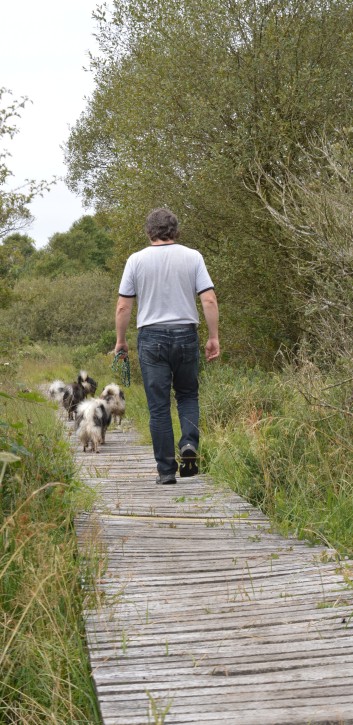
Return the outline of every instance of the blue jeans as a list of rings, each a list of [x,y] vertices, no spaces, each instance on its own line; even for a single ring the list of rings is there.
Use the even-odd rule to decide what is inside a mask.
[[[175,473],[178,467],[175,457],[175,450],[171,414],[171,386],[174,390],[182,434],[179,443],[179,449],[188,443],[198,449],[199,437],[198,369],[199,357],[199,347],[196,326],[181,327],[177,328],[149,327],[140,328],[138,336],[138,352],[141,369],[150,415],[150,429],[158,473],[163,474]]]

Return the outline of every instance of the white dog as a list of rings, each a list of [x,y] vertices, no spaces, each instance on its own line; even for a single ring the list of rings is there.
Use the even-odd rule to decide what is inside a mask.
[[[63,381],[59,380],[55,380],[49,387],[49,395],[51,399],[56,401],[58,402],[62,402],[64,393],[67,386],[66,385]]]

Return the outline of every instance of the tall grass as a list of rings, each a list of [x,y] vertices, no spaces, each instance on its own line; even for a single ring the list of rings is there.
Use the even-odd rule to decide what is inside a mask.
[[[11,451],[21,460],[7,467],[0,494],[0,723],[20,724],[54,723],[58,725],[101,723],[89,667],[81,614],[84,596],[80,586],[84,563],[78,553],[73,526],[74,515],[81,508],[91,505],[90,495],[79,484],[68,446],[64,440],[53,409],[32,394],[7,397],[1,393],[1,434],[0,449]]]
[[[348,402],[350,389],[309,366],[300,369],[288,368],[282,373],[266,373],[258,370],[238,371],[226,366],[217,366],[204,371],[201,389],[201,400],[203,435],[201,439],[201,457],[203,466],[219,484],[225,483],[265,511],[283,532],[293,532],[299,536],[326,543],[344,553],[352,553],[353,529],[353,420]]]

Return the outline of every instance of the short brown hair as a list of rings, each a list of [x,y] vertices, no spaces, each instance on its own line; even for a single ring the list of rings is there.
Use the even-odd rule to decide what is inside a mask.
[[[169,208],[156,208],[148,216],[146,221],[145,230],[152,242],[158,239],[166,241],[167,240],[173,240],[177,238],[178,234],[178,220],[175,214]]]

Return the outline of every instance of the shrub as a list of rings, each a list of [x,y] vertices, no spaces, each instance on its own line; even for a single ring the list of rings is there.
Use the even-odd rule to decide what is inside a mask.
[[[99,350],[97,344],[93,343],[94,344],[79,346],[75,348],[72,354],[72,363],[76,369],[79,369],[87,367],[87,364],[98,354]]]
[[[21,341],[26,337],[33,341],[49,341],[55,343],[94,344],[102,334],[114,326],[114,311],[117,295],[114,281],[107,273],[96,271],[69,277],[62,276],[54,280],[44,278],[36,279],[23,279],[18,282],[14,292],[16,300],[10,308],[2,313],[7,326],[11,328],[13,334]]]
[[[116,330],[108,330],[103,333],[97,343],[99,351],[106,354],[110,352],[114,349],[116,341]]]
[[[327,369],[341,358],[352,358],[353,350],[352,236],[353,232],[352,197],[353,189],[353,155],[352,148],[353,128],[335,129],[335,138],[312,138],[307,150],[301,149],[301,163],[300,174],[294,174],[289,167],[279,165],[275,179],[262,168],[257,169],[256,190],[264,206],[274,219],[283,236],[282,244],[286,248],[288,269],[292,270],[293,285],[287,291],[292,297],[301,330],[300,336],[302,351],[323,368]]]

